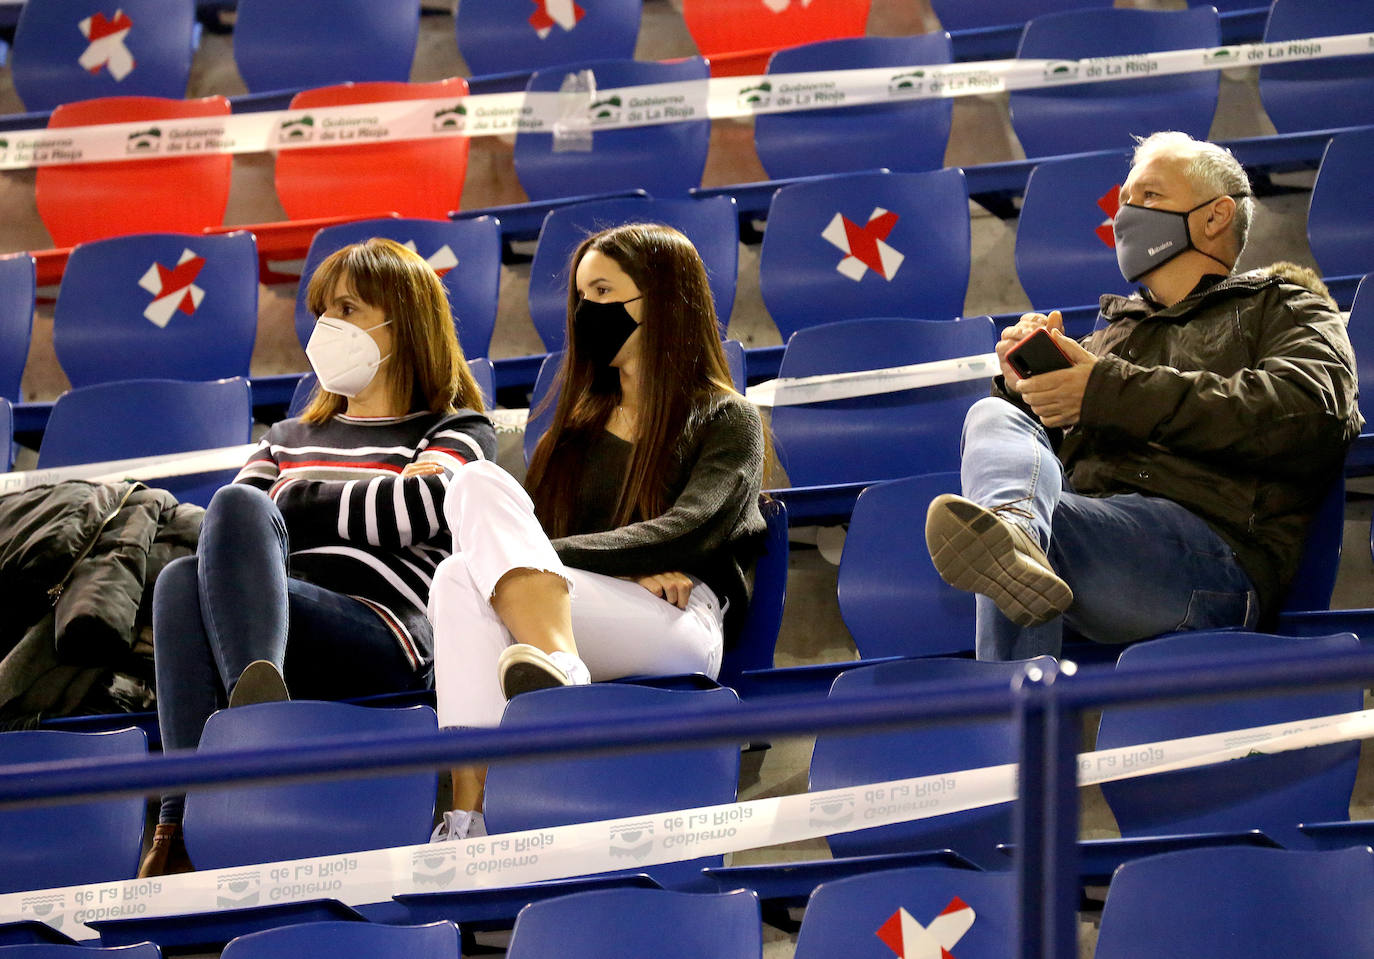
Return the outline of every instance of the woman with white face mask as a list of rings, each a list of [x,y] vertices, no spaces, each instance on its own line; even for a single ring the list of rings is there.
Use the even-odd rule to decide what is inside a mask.
[[[568,348],[559,374],[560,393],[550,427],[532,457],[525,488],[486,462],[461,472],[444,501],[455,552],[436,572],[429,608],[435,625],[436,691],[440,724],[452,727],[497,725],[508,696],[539,687],[585,683],[639,674],[718,673],[723,647],[734,637],[747,610],[752,569],[766,525],[758,507],[767,443],[759,414],[732,386],[704,264],[687,237],[670,227],[640,223],[605,230],[584,240],[569,263]],[[481,801],[483,769],[454,769],[454,807],[435,832],[435,840],[468,836]]]
[[[274,424],[231,485],[218,490],[205,515],[197,555],[169,564],[155,587],[153,619],[160,727],[165,749],[195,748],[205,719],[217,708],[289,697],[332,699],[426,687],[432,682],[432,633],[426,614],[429,582],[452,545],[442,506],[447,484],[466,464],[495,456],[495,435],[458,343],[444,287],[423,258],[391,240],[374,239],[339,250],[323,261],[309,282],[308,304],[319,319],[306,351],[320,384],[303,416]],[[180,834],[182,796],[165,796],[153,846],[139,873],[141,877],[191,869]]]

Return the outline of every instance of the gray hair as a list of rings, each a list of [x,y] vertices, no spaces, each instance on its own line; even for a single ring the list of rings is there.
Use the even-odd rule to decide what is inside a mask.
[[[1233,234],[1238,252],[1244,248],[1256,206],[1248,177],[1241,165],[1228,149],[1210,142],[1197,140],[1185,133],[1176,131],[1162,131],[1143,138],[1138,137],[1132,161],[1132,168],[1157,155],[1170,155],[1186,162],[1185,174],[1200,195],[1214,196],[1229,195],[1236,200],[1236,212],[1233,223]]]

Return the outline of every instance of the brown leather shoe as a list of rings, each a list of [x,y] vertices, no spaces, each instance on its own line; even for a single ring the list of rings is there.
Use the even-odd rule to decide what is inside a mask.
[[[151,848],[141,863],[138,873],[138,878],[149,878],[195,871],[184,844],[181,825],[177,823],[160,823],[156,827]]]

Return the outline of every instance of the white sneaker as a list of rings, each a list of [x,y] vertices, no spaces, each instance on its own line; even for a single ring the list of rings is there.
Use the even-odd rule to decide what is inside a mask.
[[[434,829],[430,839],[431,843],[450,841],[458,841],[487,835],[485,826],[483,813],[464,810],[453,810],[444,813],[440,822]]]
[[[590,683],[589,670],[579,657],[563,651],[547,653],[529,644],[514,644],[503,650],[498,660],[498,680],[507,699],[531,690],[561,686],[585,685]]]

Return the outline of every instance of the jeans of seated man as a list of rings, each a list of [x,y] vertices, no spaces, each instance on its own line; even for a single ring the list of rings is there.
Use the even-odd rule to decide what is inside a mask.
[[[1031,515],[1023,523],[1045,549],[1053,569],[1072,588],[1075,600],[1063,616],[1037,626],[1021,627],[1009,621],[985,595],[976,597],[976,649],[979,660],[1004,660],[1059,654],[1065,625],[1085,638],[1102,643],[1125,643],[1176,630],[1254,626],[1258,615],[1257,593],[1229,547],[1203,520],[1170,500],[1131,493],[1094,497],[1073,493],[1043,427],[1025,412],[1001,398],[991,397],[976,402],[966,417],[963,430],[961,476],[963,495],[986,508],[1013,502]]]

